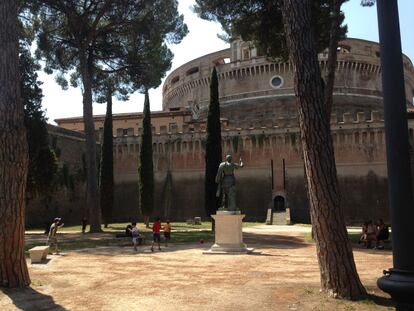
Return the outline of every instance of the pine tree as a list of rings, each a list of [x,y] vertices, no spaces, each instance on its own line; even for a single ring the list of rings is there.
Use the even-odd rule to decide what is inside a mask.
[[[196,10],[202,18],[218,21],[229,34],[242,36],[243,40],[252,41],[264,54],[278,61],[290,59],[295,69],[295,91],[298,101],[298,113],[302,147],[310,204],[310,213],[314,231],[321,277],[322,290],[336,297],[355,299],[365,293],[356,270],[351,247],[347,234],[340,203],[341,199],[338,186],[334,154],[329,125],[329,112],[331,108],[337,41],[345,35],[347,27],[339,27],[344,17],[340,12],[340,5],[345,1],[339,0],[285,0],[273,1],[229,0],[224,2],[216,0],[196,0]],[[325,91],[316,53],[326,50],[327,46],[331,49],[328,72],[328,79]],[[337,234],[333,235],[329,228],[335,228]]]
[[[210,101],[207,119],[207,137],[206,142],[205,165],[205,209],[208,216],[215,213],[219,207],[220,199],[216,197],[217,183],[216,185],[215,178],[219,165],[222,159],[221,136],[220,111],[218,85],[218,81],[216,68],[214,67],[211,74],[210,91]]]
[[[23,108],[21,101],[18,56],[18,38],[17,27],[18,23],[17,16],[18,12],[17,1],[11,0],[1,0],[0,5],[0,95],[0,287],[23,287],[29,285],[30,281],[24,251],[24,234],[25,228],[24,224],[25,196],[28,161],[28,151]]]
[[[129,43],[134,42],[133,47],[141,42],[152,41],[154,28],[158,32],[155,40],[167,41],[178,44],[188,31],[183,21],[183,16],[178,14],[176,0],[132,1],[87,1],[80,5],[78,0],[34,0],[27,2],[36,21],[37,41],[37,56],[45,60],[45,71],[50,74],[57,73],[56,80],[64,89],[69,86],[67,74],[71,75],[70,81],[74,86],[81,85],[83,93],[83,112],[86,147],[87,179],[87,204],[89,208],[90,232],[101,232],[101,210],[99,206],[96,154],[96,144],[92,105],[93,99],[93,89],[97,72],[102,71],[109,73],[114,73],[128,69],[128,62],[131,55],[128,50]],[[140,50],[136,50],[136,56],[140,57]]]
[[[311,28],[311,0],[283,0],[283,17],[288,46],[291,60],[295,68],[295,92],[298,99],[298,110],[301,139],[308,189],[312,227],[316,243],[316,247],[321,276],[321,286],[323,291],[335,297],[350,299],[355,299],[367,294],[358,276],[341,206],[341,199],[337,176],[332,138],[330,134],[328,117],[320,71],[315,45],[315,40]],[[335,235],[331,232],[329,228],[335,228]]]
[[[144,221],[147,226],[149,226],[149,219],[154,207],[154,181],[152,141],[152,132],[150,108],[150,104],[148,91],[145,91],[145,98],[143,114],[143,118],[141,142],[139,172],[139,189],[140,207],[141,213],[144,217]]]

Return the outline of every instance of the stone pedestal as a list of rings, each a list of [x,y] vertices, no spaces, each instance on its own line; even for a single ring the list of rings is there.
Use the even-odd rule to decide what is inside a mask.
[[[215,244],[207,251],[203,253],[208,254],[244,254],[249,253],[253,251],[253,249],[249,248],[243,243],[242,226],[242,221],[245,216],[238,211],[217,211],[217,215],[212,215],[212,217],[215,221]]]

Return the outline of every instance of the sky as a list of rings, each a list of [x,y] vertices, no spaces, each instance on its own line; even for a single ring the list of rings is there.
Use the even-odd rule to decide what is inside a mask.
[[[222,32],[219,24],[202,20],[190,10],[194,4],[194,0],[179,0],[179,10],[184,16],[185,22],[189,29],[189,33],[180,44],[169,46],[174,55],[171,71],[188,62],[203,55],[223,49],[228,48],[228,44],[218,38],[217,34]],[[42,88],[44,96],[42,104],[50,123],[54,124],[55,119],[60,118],[82,116],[82,97],[80,88],[70,88],[65,91],[54,81],[54,77],[39,70],[39,80],[43,82]],[[378,33],[376,7],[360,7],[360,0],[350,0],[341,7],[345,14],[345,22],[348,26],[348,37],[364,39],[378,42]],[[414,9],[414,0],[398,0],[402,47],[404,53],[414,62],[414,35],[412,29],[412,21]],[[142,111],[144,99],[142,94],[133,94],[127,102],[114,101],[113,108],[113,113],[132,112]],[[153,89],[149,92],[152,111],[162,110],[162,83],[157,89]],[[105,104],[93,104],[94,114],[105,114]]]

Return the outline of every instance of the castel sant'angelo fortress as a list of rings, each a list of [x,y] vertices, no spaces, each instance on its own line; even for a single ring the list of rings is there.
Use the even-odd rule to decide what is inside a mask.
[[[154,216],[168,217],[174,220],[183,220],[197,216],[206,217],[204,206],[204,158],[206,134],[206,119],[210,94],[209,85],[212,68],[216,66],[218,74],[221,114],[223,156],[230,153],[236,161],[241,156],[246,167],[236,172],[237,186],[237,205],[245,213],[248,220],[265,221],[269,207],[273,210],[275,223],[298,222],[309,222],[308,207],[297,115],[296,102],[293,86],[293,66],[288,62],[274,62],[259,54],[254,46],[240,40],[231,41],[229,48],[192,60],[173,71],[166,79],[163,88],[162,111],[152,111],[154,173],[156,183]],[[346,39],[339,44],[331,124],[339,182],[341,187],[343,208],[348,223],[356,223],[367,219],[388,218],[387,195],[387,176],[379,44],[359,39]],[[138,167],[142,121],[142,113],[125,113],[113,115],[116,196],[114,210],[114,220],[123,221],[139,219],[138,184]],[[56,119],[58,126],[50,130],[56,148],[60,143],[61,155],[60,161],[65,161],[63,139],[82,141],[80,133],[83,129],[83,118]],[[414,120],[410,119],[414,93],[414,68],[409,58],[403,55],[407,112],[411,144],[413,140]],[[79,209],[84,207],[82,203],[75,206],[59,207],[58,214],[69,219],[80,219]],[[98,137],[102,137],[104,115],[94,117]],[[318,58],[323,73],[326,67],[327,54],[321,53]],[[67,157],[68,167],[75,170],[75,164]]]

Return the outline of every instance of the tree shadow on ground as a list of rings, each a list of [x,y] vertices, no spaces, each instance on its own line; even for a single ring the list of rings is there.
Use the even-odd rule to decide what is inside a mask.
[[[382,256],[387,255],[392,255],[392,250],[386,249],[378,250],[380,249],[368,249],[364,247],[363,248],[358,245],[356,245],[352,244],[352,248],[354,253],[364,253],[372,255],[378,255]]]
[[[293,249],[305,247],[309,247],[311,244],[306,242],[304,238],[300,236],[285,235],[275,234],[264,234],[250,233],[244,232],[243,235],[244,242],[249,245],[260,245],[261,248],[272,248],[289,249]]]
[[[29,264],[34,265],[47,265],[51,260],[51,258],[45,258],[47,259],[43,259],[39,262],[32,262]]]
[[[7,296],[11,299],[13,303],[19,310],[28,311],[40,311],[44,310],[57,311],[66,311],[69,310],[60,305],[55,302],[52,296],[46,295],[41,293],[30,287],[20,289],[9,289],[1,288],[0,290]]]
[[[401,304],[394,301],[390,298],[385,297],[376,295],[374,294],[367,294],[367,299],[372,301],[374,303],[379,306],[390,307],[394,307],[396,311],[414,311],[414,304]]]
[[[375,305],[387,307],[392,308],[394,307],[396,311],[412,311],[414,310],[414,306],[402,305],[397,303],[390,298],[385,297],[376,295],[374,294],[368,294],[366,297],[367,300],[372,301]]]
[[[277,257],[277,255],[270,254],[268,253],[264,253],[260,251],[253,251],[253,252],[246,254],[252,256],[257,256],[272,257]]]
[[[138,252],[133,251],[132,242],[125,243],[125,241],[119,244],[93,248],[88,248],[76,250],[77,253],[84,254],[89,254],[107,256],[128,255],[140,254],[149,255],[153,254],[174,252],[197,249],[201,252],[209,250],[213,242],[209,241],[203,242],[169,243],[167,248],[162,240],[161,246],[162,250],[158,251],[158,246],[154,244],[154,252],[151,252],[151,241],[147,239],[146,244],[138,246]],[[273,256],[263,252],[262,249],[294,249],[308,247],[313,244],[307,243],[301,236],[294,236],[270,234],[245,233],[243,233],[244,241],[248,247],[252,247],[255,248],[255,252],[250,255],[263,256]],[[174,236],[172,238],[174,241]]]

